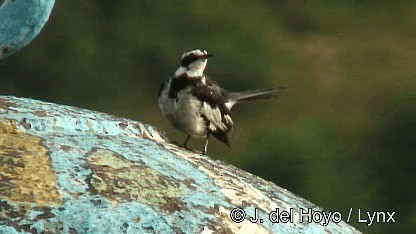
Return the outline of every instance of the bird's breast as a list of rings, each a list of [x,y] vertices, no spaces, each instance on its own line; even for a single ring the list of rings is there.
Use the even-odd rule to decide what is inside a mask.
[[[205,137],[207,133],[207,127],[204,119],[200,116],[201,102],[192,95],[192,87],[188,87],[178,92],[177,97],[173,98],[169,98],[168,91],[162,91],[162,94],[159,98],[159,105],[161,110],[163,114],[169,121],[173,126],[182,131],[194,137]]]

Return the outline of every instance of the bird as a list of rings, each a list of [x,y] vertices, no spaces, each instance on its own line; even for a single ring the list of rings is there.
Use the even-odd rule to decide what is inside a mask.
[[[228,133],[234,129],[234,123],[231,117],[231,110],[238,104],[245,101],[269,97],[273,93],[287,87],[282,87],[252,90],[240,92],[232,92],[223,88],[212,78],[203,74],[209,60],[213,55],[205,50],[199,49],[193,49],[182,53],[179,67],[170,78],[161,85],[158,95],[158,103],[162,113],[173,126],[178,129],[187,134],[187,138],[181,146],[186,149],[190,149],[187,145],[190,138],[205,138],[205,144],[202,153],[206,156],[209,137],[211,135],[228,146],[230,146]]]

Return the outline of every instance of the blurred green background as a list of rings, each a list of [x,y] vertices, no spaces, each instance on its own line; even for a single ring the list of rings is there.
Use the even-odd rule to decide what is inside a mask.
[[[87,108],[137,120],[154,125],[165,131],[171,140],[183,141],[186,136],[171,127],[161,115],[156,101],[159,85],[176,70],[181,54],[188,49],[199,48],[208,50],[216,55],[209,61],[207,72],[225,87],[234,91],[286,85],[290,87],[273,99],[240,106],[233,115],[238,128],[231,136],[231,149],[212,139],[208,152],[210,157],[223,160],[271,181],[328,210],[341,211],[345,218],[350,207],[374,211],[395,211],[396,224],[358,224],[357,212],[350,223],[362,231],[370,233],[410,233],[416,223],[416,23],[416,1],[359,0],[229,1],[147,1],[72,0],[57,1],[49,22],[38,37],[27,48],[0,62],[0,94],[26,97]],[[201,148],[204,140],[191,140],[193,147]]]

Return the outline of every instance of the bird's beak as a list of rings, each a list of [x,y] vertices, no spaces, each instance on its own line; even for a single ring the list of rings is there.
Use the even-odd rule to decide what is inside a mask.
[[[212,57],[214,55],[210,53],[206,53],[208,54],[205,54],[201,57],[205,59]]]

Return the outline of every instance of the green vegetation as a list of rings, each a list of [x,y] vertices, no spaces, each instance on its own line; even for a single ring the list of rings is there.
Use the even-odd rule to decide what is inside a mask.
[[[160,85],[177,67],[182,51],[194,48],[204,48],[216,55],[209,63],[207,72],[227,88],[239,90],[286,85],[290,87],[274,99],[238,107],[234,116],[238,128],[231,137],[232,149],[212,140],[208,151],[211,156],[226,161],[276,183],[329,210],[340,210],[345,218],[349,208],[396,211],[396,224],[375,224],[370,227],[357,223],[357,215],[353,216],[352,225],[365,232],[374,233],[410,233],[416,220],[416,140],[416,4],[412,1],[303,0],[283,1],[160,1],[74,1],[57,1],[50,20],[38,38],[22,51],[0,62],[0,93],[34,98],[93,109],[146,122],[166,131],[170,139],[182,141],[186,136],[173,129],[161,115],[157,105],[157,92]],[[203,141],[191,140],[195,147],[202,147]]]

